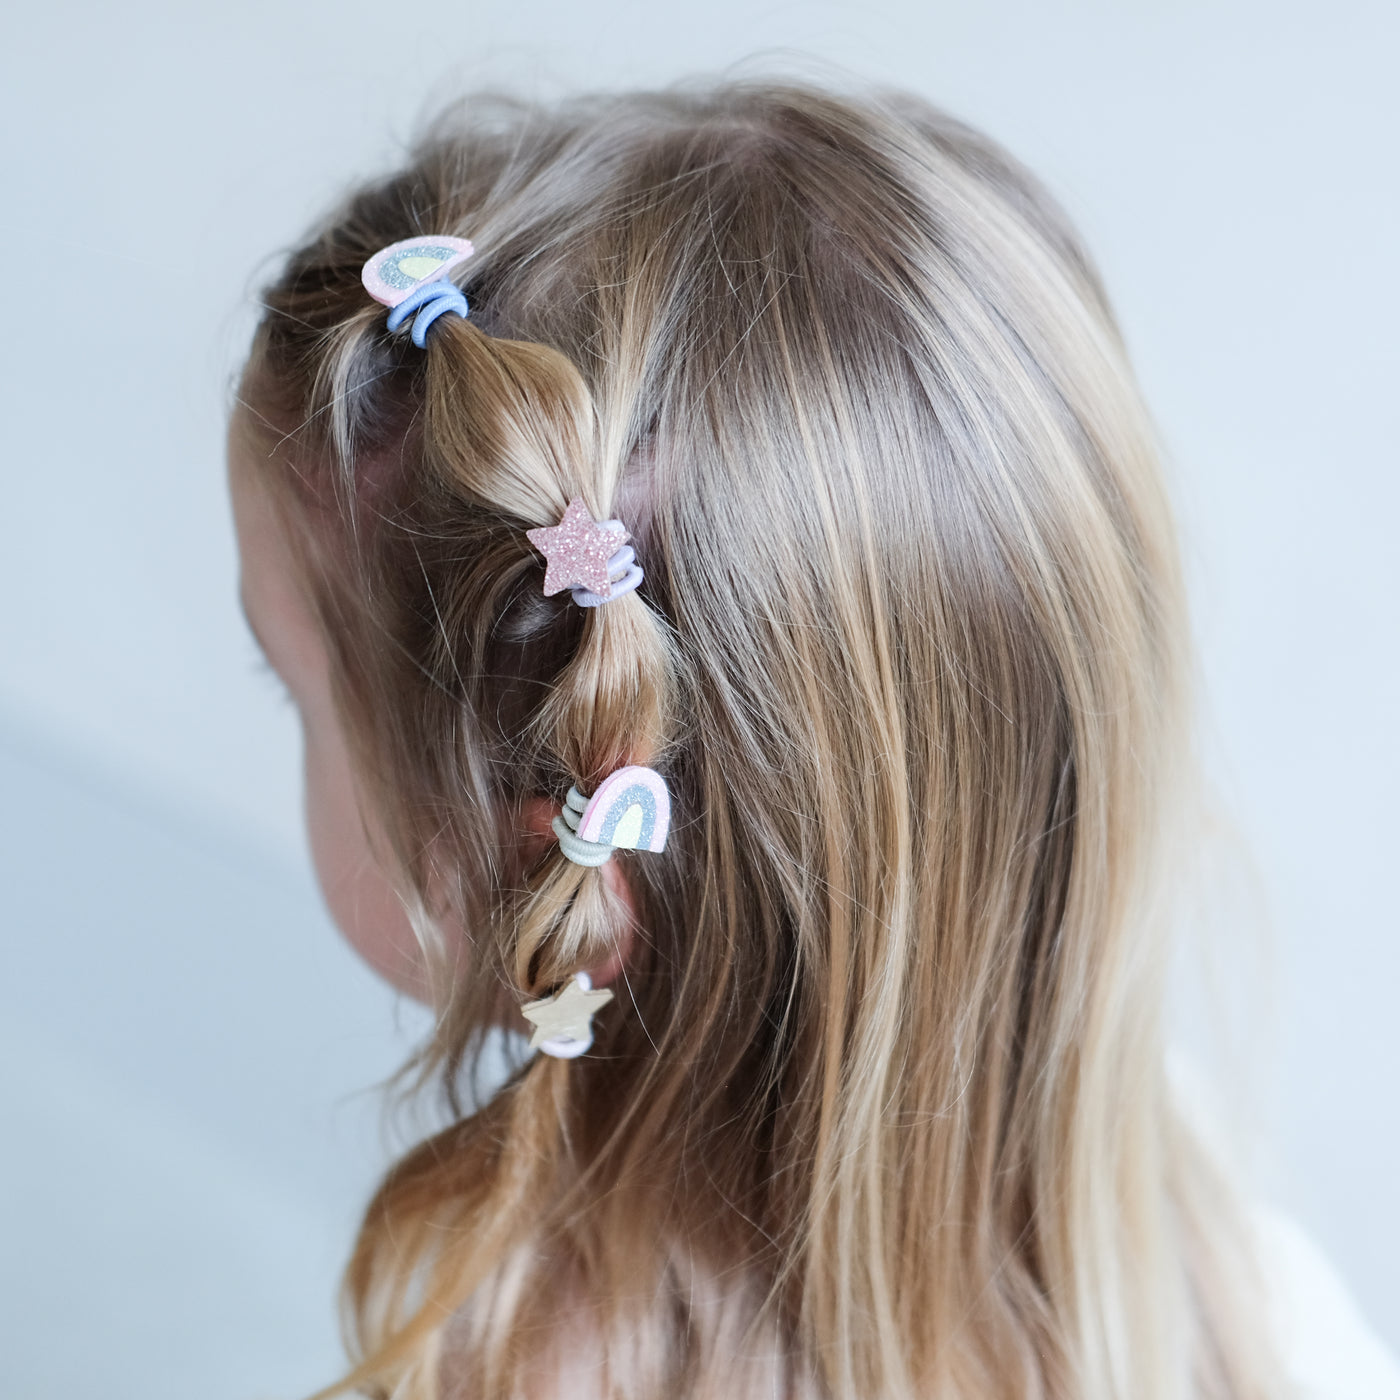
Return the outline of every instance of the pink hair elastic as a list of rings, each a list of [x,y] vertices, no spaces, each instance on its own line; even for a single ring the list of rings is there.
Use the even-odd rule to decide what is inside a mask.
[[[404,239],[378,251],[363,266],[360,280],[371,297],[392,309],[386,326],[393,333],[415,312],[411,335],[414,345],[424,349],[427,329],[441,315],[449,312],[466,318],[470,311],[462,290],[445,278],[448,272],[472,255],[475,247],[467,240],[440,234]]]
[[[637,588],[644,578],[642,569],[635,561],[635,552],[626,542],[630,536],[620,520],[595,521],[581,496],[571,500],[559,525],[527,530],[527,538],[547,558],[543,591],[547,597],[569,587],[573,601],[580,607],[598,607]]]

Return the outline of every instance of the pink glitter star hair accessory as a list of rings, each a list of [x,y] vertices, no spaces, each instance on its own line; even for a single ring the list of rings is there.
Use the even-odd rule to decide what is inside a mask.
[[[527,530],[527,538],[547,559],[543,592],[547,597],[570,587],[573,601],[581,607],[596,607],[634,590],[643,581],[643,570],[635,561],[635,552],[626,542],[630,537],[620,520],[595,521],[581,496],[571,500],[559,525]]]

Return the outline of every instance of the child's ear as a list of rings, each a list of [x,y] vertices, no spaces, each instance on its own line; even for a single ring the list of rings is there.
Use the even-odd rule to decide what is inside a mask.
[[[604,958],[581,970],[587,972],[595,988],[608,986],[618,977],[632,956],[636,915],[636,902],[622,865],[618,860],[610,859],[598,868],[607,890],[621,908],[615,947]],[[543,796],[525,799],[521,808],[522,843],[525,869],[533,864],[556,839],[552,829],[552,821],[560,812],[559,804]]]
[[[544,854],[547,847],[556,840],[552,830],[552,818],[559,813],[559,805],[542,796],[524,799],[520,811],[522,869],[529,869]]]

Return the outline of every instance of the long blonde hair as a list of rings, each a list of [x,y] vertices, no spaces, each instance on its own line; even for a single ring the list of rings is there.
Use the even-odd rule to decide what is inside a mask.
[[[1182,592],[1170,513],[1140,399],[1095,271],[1044,189],[992,142],[915,99],[751,82],[538,106],[470,101],[440,120],[400,172],[358,191],[295,253],[270,291],[242,391],[327,637],[338,703],[438,986],[438,1032],[417,1066],[445,1087],[453,1121],[392,1168],[368,1209],[345,1281],[357,1361],[343,1384],[376,1395],[1070,1399],[1275,1395],[1242,1219],[1225,1180],[1180,1122],[1164,1078],[1162,1008],[1172,881],[1192,792]],[[587,1059],[527,1061],[483,1108],[464,1112],[459,1089],[502,1002],[536,995],[617,946],[629,916],[597,871],[520,852],[521,807],[631,761],[662,769],[678,815],[664,855],[619,854],[636,903],[633,953]],[[459,270],[472,317],[438,320],[423,351],[392,335],[358,281],[363,260],[388,242],[424,233],[469,235],[479,252]],[[554,523],[573,496],[627,523],[647,572],[643,589],[595,611],[544,596],[526,528]]]

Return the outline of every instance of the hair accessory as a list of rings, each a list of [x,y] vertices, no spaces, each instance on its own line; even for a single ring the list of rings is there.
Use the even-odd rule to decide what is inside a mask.
[[[593,1044],[592,1015],[614,997],[609,989],[594,990],[587,972],[578,972],[558,991],[550,997],[528,1003],[522,1007],[522,1015],[536,1027],[530,1041],[530,1047],[556,1058],[569,1059],[583,1055]]]
[[[547,561],[543,592],[547,597],[570,587],[573,601],[581,607],[596,607],[635,589],[643,580],[643,570],[635,562],[635,553],[626,543],[630,536],[620,520],[595,521],[581,496],[571,500],[559,525],[526,530],[527,539],[544,555]]]
[[[465,296],[457,286],[445,278],[447,273],[475,252],[470,241],[448,236],[423,236],[396,242],[374,254],[363,266],[360,279],[371,297],[392,309],[387,324],[390,332],[398,331],[410,314],[416,313],[411,333],[412,343],[423,349],[428,328],[440,315],[449,312],[465,317],[470,313]]]
[[[647,767],[627,766],[608,776],[589,799],[572,786],[560,815],[553,819],[552,828],[567,859],[580,866],[597,867],[608,861],[614,849],[634,849],[660,853],[664,849],[669,831],[671,808],[669,790],[660,775]]]
[[[611,556],[608,562],[609,591],[606,595],[594,592],[581,585],[571,588],[571,598],[576,605],[587,608],[598,607],[631,591],[640,585],[644,576],[642,568],[635,561],[635,552],[630,545],[624,545]],[[621,524],[609,520],[606,524]]]

